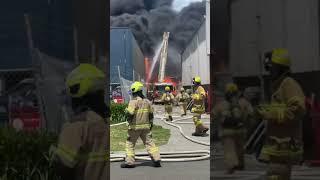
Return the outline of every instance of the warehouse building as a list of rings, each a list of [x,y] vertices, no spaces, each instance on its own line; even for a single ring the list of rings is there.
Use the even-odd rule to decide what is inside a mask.
[[[145,80],[145,66],[144,61],[145,59],[130,29],[125,27],[124,28],[120,27],[111,27],[110,32],[110,82],[113,84],[120,84],[119,74],[120,72],[120,76],[125,79],[131,81],[139,80],[140,81]]]
[[[262,63],[262,56],[265,51],[275,48],[282,47],[287,48],[291,56],[293,77],[299,81],[303,87],[306,94],[313,92],[320,93],[320,85],[314,81],[320,74],[319,41],[319,23],[320,19],[319,12],[319,0],[313,0],[302,1],[298,0],[266,0],[262,1],[248,0],[233,1],[230,5],[231,28],[229,52],[230,69],[229,70],[237,83],[244,87],[253,86],[264,86],[263,90],[268,91],[267,85],[268,85]],[[269,12],[272,8],[272,13]]]
[[[192,84],[192,78],[196,76],[200,76],[202,80],[202,84],[206,86],[209,86],[210,82],[210,58],[208,54],[207,47],[207,34],[206,32],[207,24],[204,20],[202,24],[200,27],[195,33],[189,44],[187,46],[185,50],[183,51],[181,56],[182,60],[182,86],[191,86]]]

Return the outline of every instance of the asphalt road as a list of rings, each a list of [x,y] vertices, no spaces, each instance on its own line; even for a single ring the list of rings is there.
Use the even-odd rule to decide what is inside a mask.
[[[124,169],[120,168],[120,163],[111,163],[111,180],[209,180],[210,176],[210,163],[209,159],[204,161],[182,162],[173,163],[175,162],[163,162],[161,168],[156,168],[152,167],[152,163],[144,161],[137,162],[137,167],[133,169]]]
[[[219,157],[215,158],[213,171],[212,175],[213,175],[214,180],[264,180],[265,176],[266,168],[266,164],[262,163],[256,161],[254,157],[247,156],[246,159],[246,169],[243,171],[236,171],[234,174],[230,175],[226,175],[225,172],[225,168],[222,156],[217,156]],[[315,168],[303,166],[295,166],[293,169],[292,176],[292,180],[320,180],[320,170],[319,168]]]

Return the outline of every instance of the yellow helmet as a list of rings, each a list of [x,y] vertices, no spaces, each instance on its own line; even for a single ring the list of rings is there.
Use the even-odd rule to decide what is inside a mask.
[[[142,91],[143,85],[144,87],[143,83],[142,83],[138,81],[135,82],[131,85],[131,89],[132,93],[135,93],[139,91]]]
[[[279,48],[278,49],[274,49],[272,52],[272,56],[271,61],[272,62],[276,64],[277,64],[289,67],[291,63],[290,60],[289,54],[287,49]]]
[[[225,88],[225,93],[234,93],[238,92],[238,86],[236,84],[232,83],[228,83]]]
[[[197,77],[194,77],[194,82],[199,83],[201,83],[201,78],[199,76],[195,76]]]
[[[165,89],[165,91],[170,91],[171,90],[169,86],[166,86]]]
[[[105,74],[95,66],[90,64],[84,63],[82,64],[81,64],[77,67],[67,76],[66,81],[67,91],[70,96],[73,97],[77,98],[85,96],[87,94],[98,91],[99,90],[104,90],[105,88],[106,79],[105,78]]]

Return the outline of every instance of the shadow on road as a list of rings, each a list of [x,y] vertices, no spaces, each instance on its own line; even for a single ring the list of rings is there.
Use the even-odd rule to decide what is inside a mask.
[[[154,167],[153,164],[153,162],[149,161],[145,161],[141,162],[136,162],[135,166],[136,164],[136,167]]]

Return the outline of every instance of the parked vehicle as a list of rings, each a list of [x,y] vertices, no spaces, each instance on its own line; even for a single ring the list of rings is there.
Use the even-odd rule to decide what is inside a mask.
[[[41,116],[38,98],[36,94],[36,87],[34,79],[25,79],[12,88],[7,91],[7,94],[9,98],[8,104],[9,116],[9,125],[19,130],[23,130],[30,131],[39,129],[41,126]]]

